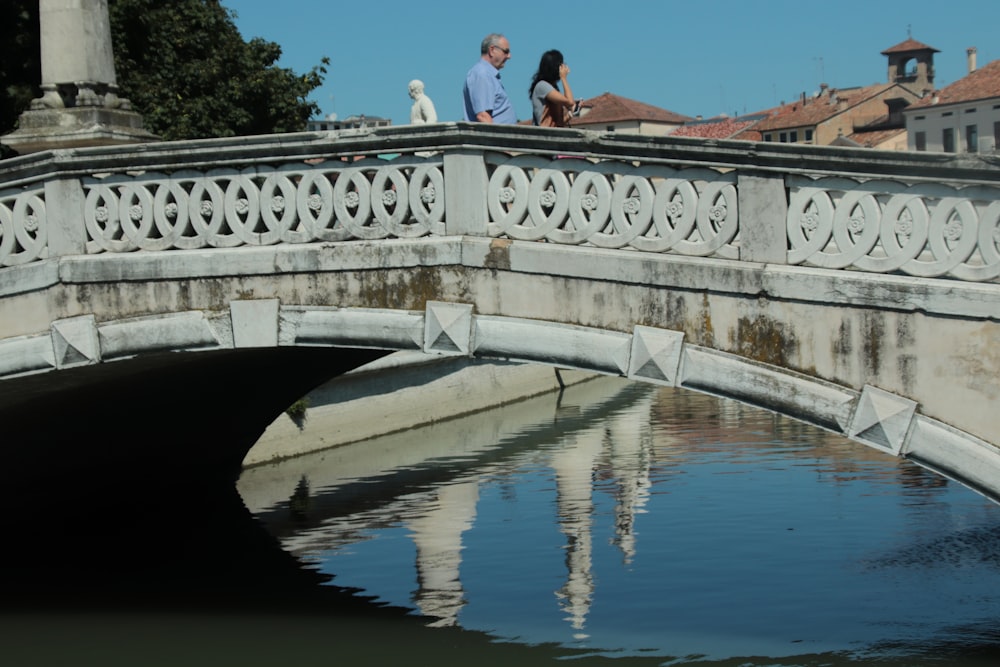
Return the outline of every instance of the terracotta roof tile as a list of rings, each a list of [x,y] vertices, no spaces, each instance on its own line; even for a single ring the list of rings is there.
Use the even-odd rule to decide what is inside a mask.
[[[929,50],[935,52],[940,52],[939,50],[922,43],[911,38],[908,39],[900,43],[881,52],[882,55],[889,55],[895,53],[899,53],[922,50]]]
[[[751,128],[738,133],[730,138],[737,140],[759,142],[763,141],[763,136],[761,132],[755,128]]]
[[[646,121],[682,124],[693,118],[664,109],[606,92],[599,96],[583,101],[582,106],[589,110],[574,121],[574,125],[579,125],[633,121]]]
[[[761,115],[756,117],[718,118],[692,122],[684,125],[671,132],[670,136],[692,137],[722,139],[730,138],[748,128],[761,120]]]
[[[909,109],[961,103],[977,100],[1000,97],[1000,60],[995,60],[940,90],[928,95],[911,105]]]
[[[859,130],[847,136],[847,138],[864,147],[878,147],[887,141],[900,135],[906,132],[905,128],[886,128],[888,129],[868,130]]]

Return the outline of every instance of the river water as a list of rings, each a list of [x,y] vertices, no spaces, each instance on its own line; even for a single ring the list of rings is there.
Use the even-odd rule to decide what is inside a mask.
[[[235,493],[197,494],[182,488],[142,491],[141,479],[107,489],[99,503],[85,480],[52,509],[40,509],[51,488],[16,506],[27,521],[8,525],[0,602],[0,665],[518,665],[767,665],[997,665],[1000,651],[1000,507],[956,483],[828,432],[725,399],[603,377],[513,405],[243,471]]]
[[[977,494],[913,465],[821,430],[725,399],[603,378],[512,406],[244,472],[239,488],[248,508],[296,559],[373,606],[402,611],[419,622],[423,633],[409,655],[414,664],[432,664],[460,632],[488,639],[476,653],[480,662],[515,646],[529,651],[517,661],[562,657],[619,664],[694,665],[996,665],[1000,653],[1000,508]]]

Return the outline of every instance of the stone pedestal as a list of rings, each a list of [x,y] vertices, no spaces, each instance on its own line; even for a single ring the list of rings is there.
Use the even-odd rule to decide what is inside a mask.
[[[101,107],[71,107],[59,109],[29,109],[19,117],[19,129],[2,137],[2,142],[20,154],[24,154],[53,149],[156,141],[157,137],[144,129],[141,115],[130,110]]]

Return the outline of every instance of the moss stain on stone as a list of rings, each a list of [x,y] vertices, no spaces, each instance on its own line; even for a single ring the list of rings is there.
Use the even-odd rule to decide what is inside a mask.
[[[739,355],[752,360],[793,369],[792,361],[797,357],[798,339],[790,329],[786,331],[784,322],[775,321],[762,315],[752,318],[743,316],[737,321],[736,340]]]
[[[881,354],[885,336],[885,323],[883,314],[875,312],[865,312],[861,318],[863,354],[861,355],[864,360],[866,370],[872,376],[879,374],[882,362]]]
[[[484,267],[490,269],[495,272],[499,270],[505,271],[509,271],[511,267],[510,256],[510,247],[513,242],[509,239],[492,239],[490,245],[490,250],[484,261]]]
[[[422,268],[415,268],[409,270],[390,273],[367,274],[361,277],[359,295],[361,301],[367,307],[409,310],[423,310],[428,300],[441,300],[442,288],[442,278],[439,271]]]

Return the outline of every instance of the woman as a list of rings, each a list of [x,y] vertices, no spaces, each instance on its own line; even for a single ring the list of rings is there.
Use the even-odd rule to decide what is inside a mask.
[[[575,104],[570,86],[567,79],[570,69],[564,62],[562,53],[557,50],[549,50],[542,54],[538,70],[534,75],[529,90],[529,94],[532,104],[534,125],[561,127],[567,126]],[[562,93],[559,89],[560,80],[562,84]]]

